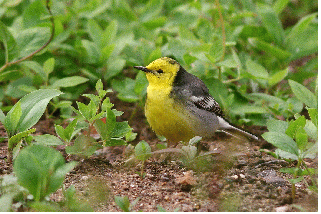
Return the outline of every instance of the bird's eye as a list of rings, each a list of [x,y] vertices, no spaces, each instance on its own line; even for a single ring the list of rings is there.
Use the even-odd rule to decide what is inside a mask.
[[[159,73],[164,73],[162,69],[160,69],[156,71]]]

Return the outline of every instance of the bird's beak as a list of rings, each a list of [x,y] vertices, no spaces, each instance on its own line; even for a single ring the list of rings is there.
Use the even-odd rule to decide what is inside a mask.
[[[151,73],[152,71],[143,66],[134,66],[135,69],[141,70],[147,73]]]

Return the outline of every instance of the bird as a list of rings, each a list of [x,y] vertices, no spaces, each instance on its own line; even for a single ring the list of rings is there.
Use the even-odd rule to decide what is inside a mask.
[[[162,57],[153,61],[148,66],[134,66],[134,68],[145,72],[148,81],[147,92],[147,97],[145,105],[145,115],[149,124],[155,133],[164,137],[169,141],[176,144],[181,141],[187,142],[193,137],[198,136],[208,138],[214,136],[216,131],[221,131],[236,137],[234,133],[254,139],[258,141],[258,137],[248,132],[236,127],[226,119],[222,111],[218,102],[210,95],[209,90],[203,81],[187,71],[174,59],[167,57]]]

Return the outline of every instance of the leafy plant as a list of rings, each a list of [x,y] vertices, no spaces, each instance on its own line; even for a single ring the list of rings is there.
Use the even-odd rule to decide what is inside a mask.
[[[115,196],[115,202],[121,210],[125,212],[129,212],[132,211],[132,207],[136,205],[136,204],[139,200],[141,198],[137,197],[131,204],[128,197],[126,196],[123,197],[119,196]]]
[[[33,197],[34,201],[40,201],[45,199],[45,197],[56,191],[63,183],[64,178],[66,173],[70,171],[76,166],[76,162],[71,162],[66,164],[64,158],[59,152],[52,148],[40,145],[32,145],[22,150],[17,157],[14,163],[14,172],[18,179],[18,183],[22,186],[26,188]]]
[[[151,152],[151,148],[147,142],[145,141],[140,141],[135,147],[135,158],[141,161],[142,163],[141,171],[139,175],[142,177],[145,177],[144,169],[145,161],[150,157],[152,153]]]
[[[299,100],[300,100],[306,104],[310,119],[306,119],[305,116],[295,115],[295,120],[288,121],[282,121],[273,119],[269,121],[267,125],[269,132],[264,133],[262,137],[270,143],[278,148],[275,152],[276,156],[284,159],[297,161],[296,167],[292,168],[282,168],[281,172],[292,174],[294,178],[289,180],[292,184],[292,198],[295,199],[295,184],[303,180],[305,175],[309,175],[313,184],[310,188],[316,191],[317,185],[313,175],[316,173],[315,169],[307,167],[304,161],[305,158],[315,158],[317,153],[317,144],[318,134],[317,130],[318,124],[318,118],[316,97],[314,94],[302,85],[296,82],[290,80],[289,82],[292,90]]]
[[[51,99],[63,93],[58,90],[54,89],[41,89],[30,93],[26,95],[14,105],[14,106],[5,116],[0,108],[0,120],[3,124],[6,130],[9,139],[8,142],[8,147],[9,155],[13,150],[13,157],[15,158],[20,150],[23,140],[30,143],[30,134],[36,131],[30,128],[37,123],[43,114],[48,104]]]
[[[104,146],[110,146],[125,145],[127,140],[128,141],[134,140],[136,135],[132,132],[132,130],[126,121],[120,122],[116,122],[116,116],[120,116],[123,113],[111,108],[114,107],[107,96],[105,99],[107,93],[111,92],[111,90],[103,90],[103,85],[100,79],[96,84],[96,88],[98,95],[88,94],[83,95],[91,99],[88,105],[78,102],[77,103],[78,109],[72,108],[77,115],[78,119],[73,120],[65,129],[59,125],[55,125],[56,132],[60,137],[63,140],[67,143],[66,152],[69,154],[74,154],[86,157],[91,156],[96,150],[101,148]],[[74,141],[73,145],[68,145],[74,135],[82,129],[75,129],[79,120],[85,122],[87,129],[87,134],[80,134]],[[101,137],[102,141],[97,142],[91,135],[93,128],[95,128]]]

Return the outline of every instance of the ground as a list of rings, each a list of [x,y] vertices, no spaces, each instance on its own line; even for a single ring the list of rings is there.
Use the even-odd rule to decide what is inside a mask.
[[[117,109],[125,112],[120,120],[129,120],[134,109],[137,108],[136,115],[130,120],[130,124],[138,134],[137,138],[132,145],[104,148],[88,159],[83,159],[65,154],[63,146],[58,148],[64,155],[66,161],[78,160],[78,165],[67,176],[64,184],[67,188],[71,185],[75,186],[79,199],[91,205],[95,211],[121,211],[114,201],[114,196],[128,196],[131,202],[138,198],[137,202],[131,209],[135,211],[156,211],[161,207],[168,211],[270,211],[318,211],[317,195],[307,189],[306,182],[297,183],[297,192],[295,202],[291,197],[291,187],[286,174],[278,172],[280,168],[292,166],[287,162],[275,159],[260,149],[275,149],[261,138],[260,141],[252,141],[240,140],[218,133],[213,139],[205,140],[199,146],[205,151],[218,151],[213,154],[205,157],[194,163],[187,163],[178,155],[174,153],[166,153],[156,154],[146,161],[143,171],[145,176],[138,175],[142,168],[142,163],[132,158],[133,146],[141,140],[147,141],[151,146],[153,151],[157,150],[155,145],[160,142],[147,124],[141,108],[118,100],[114,93],[111,98]],[[0,175],[12,173],[12,165],[6,162],[7,152],[6,141],[0,143]],[[37,130],[36,134],[54,133],[53,120],[42,120],[35,126]],[[246,127],[250,131],[259,136],[266,131],[264,127]],[[62,197],[62,190],[60,189],[50,197],[53,201],[60,201]],[[317,168],[317,159],[305,161],[311,167]],[[4,128],[0,123],[0,136],[5,136]],[[181,144],[176,148],[182,148]]]

